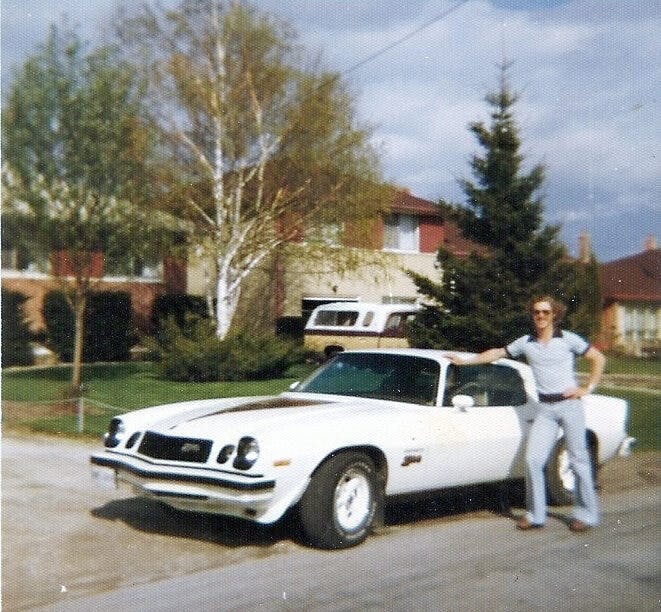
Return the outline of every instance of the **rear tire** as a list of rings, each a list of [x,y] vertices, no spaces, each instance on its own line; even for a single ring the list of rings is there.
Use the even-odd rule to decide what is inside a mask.
[[[308,543],[318,548],[331,549],[339,549],[354,546],[364,541],[377,521],[382,511],[383,499],[383,492],[373,460],[361,452],[344,452],[326,460],[315,473],[298,506],[300,521]]]

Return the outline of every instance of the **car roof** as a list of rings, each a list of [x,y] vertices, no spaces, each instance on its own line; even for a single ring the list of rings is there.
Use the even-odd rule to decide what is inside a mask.
[[[363,311],[370,310],[385,312],[415,312],[421,309],[416,304],[402,303],[395,303],[389,304],[362,302],[332,302],[317,306],[314,310],[330,310],[334,311],[357,310]]]
[[[462,351],[433,349],[411,348],[366,348],[364,349],[350,349],[337,354],[340,355],[344,353],[358,354],[362,353],[381,354],[397,354],[407,356],[422,357],[446,363],[448,362],[448,354],[456,355],[467,358],[475,355],[477,353]],[[524,370],[529,367],[520,361],[506,358],[501,358],[492,363],[511,366],[519,370]]]
[[[392,354],[396,354],[410,356],[416,356],[430,358],[441,361],[442,360],[447,360],[447,354],[450,353],[467,357],[474,354],[470,353],[455,351],[449,351],[434,349],[410,348],[365,348],[363,349],[354,349],[342,351],[346,353],[353,353]]]

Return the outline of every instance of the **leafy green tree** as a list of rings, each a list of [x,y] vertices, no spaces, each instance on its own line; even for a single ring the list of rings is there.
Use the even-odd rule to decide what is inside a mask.
[[[133,71],[107,48],[88,51],[71,28],[53,26],[46,42],[24,64],[11,83],[2,116],[3,130],[2,148],[3,220],[12,240],[21,240],[35,255],[40,251],[44,258],[60,250],[68,261],[67,269],[53,268],[71,305],[75,319],[75,339],[73,352],[72,387],[75,392],[80,387],[85,311],[88,298],[96,283],[92,262],[95,252],[101,252],[106,259],[130,258],[154,243],[149,232],[155,218],[135,204],[144,196],[141,168],[148,149],[148,140],[140,122],[141,97]]]
[[[545,172],[540,164],[525,172],[522,167],[521,142],[512,109],[517,97],[511,92],[505,76],[507,67],[503,65],[499,89],[485,98],[491,109],[491,121],[488,126],[481,122],[472,123],[470,127],[484,153],[473,155],[470,163],[475,182],[465,179],[460,182],[467,197],[467,207],[453,207],[454,216],[464,236],[475,242],[478,247],[468,257],[458,257],[441,248],[438,255],[442,278],[439,282],[411,273],[420,293],[430,301],[410,331],[412,343],[419,346],[446,348],[461,348],[478,351],[491,346],[501,346],[509,339],[525,330],[528,323],[526,303],[535,294],[549,293],[566,302],[575,286],[576,271],[558,237],[559,227],[542,224],[543,205],[540,197],[536,195],[543,182]]]
[[[244,3],[213,0],[185,0],[174,10],[145,6],[137,14],[123,16],[119,30],[121,45],[129,57],[138,58],[148,86],[148,105],[151,120],[159,139],[161,157],[154,170],[171,210],[190,223],[189,246],[206,261],[207,302],[218,338],[224,338],[230,329],[245,280],[263,261],[293,241],[311,248],[305,256],[299,253],[298,261],[310,261],[315,238],[329,228],[354,234],[364,219],[371,218],[384,201],[375,194],[377,182],[376,157],[368,144],[370,132],[354,120],[352,100],[337,75],[307,69],[290,28]],[[324,262],[342,255],[347,266],[357,250],[336,249],[324,252]]]

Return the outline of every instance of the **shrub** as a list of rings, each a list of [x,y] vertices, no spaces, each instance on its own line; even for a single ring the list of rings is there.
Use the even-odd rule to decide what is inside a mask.
[[[42,308],[43,317],[45,322],[48,346],[57,354],[61,361],[68,362],[72,361],[75,335],[75,325],[74,314],[63,292],[54,290],[48,292],[44,297]]]
[[[302,352],[298,345],[293,342],[279,338],[273,334],[254,334],[243,330],[227,336],[221,343],[221,356],[223,360],[221,367],[222,380],[253,380],[282,377],[290,366],[302,360]]]
[[[130,348],[133,343],[131,298],[129,293],[105,291],[90,295],[87,306],[85,321],[84,358],[85,362],[95,362],[128,361],[130,357]]]
[[[31,365],[35,362],[30,343],[31,335],[24,312],[24,304],[28,297],[21,293],[2,289],[2,306],[1,310],[2,324],[1,342],[2,346],[1,359],[1,367]]]
[[[105,291],[89,295],[85,316],[83,356],[84,362],[107,361],[127,361],[131,355],[129,351],[133,340],[131,299],[129,293]],[[68,362],[72,361],[75,335],[75,323],[73,310],[62,291],[51,291],[44,296],[43,312],[47,333],[47,343],[58,355],[62,361]]]
[[[231,334],[221,341],[217,338],[211,321],[188,315],[183,326],[179,326],[173,317],[169,318],[161,328],[161,332],[154,342],[154,352],[157,356],[158,372],[161,377],[169,380],[198,382],[207,381],[227,381],[254,380],[281,377],[290,365],[301,360],[301,352],[293,343],[281,340],[274,335],[254,335],[244,331]]]
[[[207,306],[204,297],[184,294],[168,294],[157,296],[153,302],[151,312],[151,322],[156,333],[160,333],[160,331],[169,319],[174,319],[174,321],[181,329],[185,325],[187,320],[192,316],[202,319],[207,317]]]
[[[160,332],[154,342],[153,351],[156,356],[159,376],[164,379],[176,381],[203,382],[220,380],[220,343],[214,333],[211,323],[207,320],[189,316],[180,327],[175,318],[171,317],[162,323]]]

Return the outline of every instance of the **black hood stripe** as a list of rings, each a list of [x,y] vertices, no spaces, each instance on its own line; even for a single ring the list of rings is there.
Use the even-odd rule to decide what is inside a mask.
[[[246,403],[227,409],[223,409],[196,417],[188,420],[190,422],[219,414],[225,414],[239,412],[283,408],[310,406],[328,403],[327,402],[298,399],[276,397],[269,399]]]

